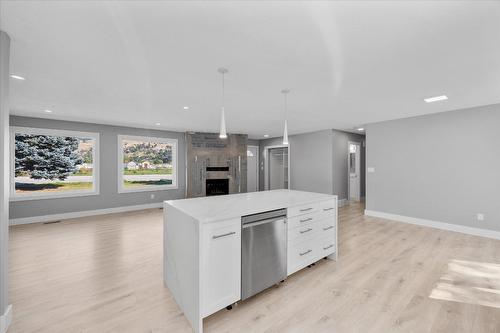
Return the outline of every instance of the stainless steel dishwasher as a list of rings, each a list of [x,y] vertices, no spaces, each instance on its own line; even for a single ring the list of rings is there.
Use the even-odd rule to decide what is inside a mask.
[[[285,279],[287,272],[287,252],[286,248],[287,242],[286,213],[286,209],[280,209],[242,217],[242,242],[241,253],[242,257],[241,264],[241,299],[244,300]]]

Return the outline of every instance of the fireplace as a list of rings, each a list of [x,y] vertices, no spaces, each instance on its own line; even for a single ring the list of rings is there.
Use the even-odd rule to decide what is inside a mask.
[[[227,179],[206,179],[206,196],[225,195],[229,194],[229,179],[225,178]]]
[[[218,133],[186,133],[186,161],[187,165],[186,190],[186,198],[210,196],[227,194],[244,193],[247,189],[247,143],[248,139],[247,135],[237,134],[229,134],[226,139],[220,139]]]

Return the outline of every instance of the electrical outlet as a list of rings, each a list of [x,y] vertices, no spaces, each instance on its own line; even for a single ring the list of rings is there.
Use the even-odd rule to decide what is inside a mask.
[[[155,199],[155,194],[151,194],[150,197],[151,199]]]
[[[477,221],[484,221],[485,217],[484,218],[484,214],[480,213],[476,213],[478,214],[476,215]]]

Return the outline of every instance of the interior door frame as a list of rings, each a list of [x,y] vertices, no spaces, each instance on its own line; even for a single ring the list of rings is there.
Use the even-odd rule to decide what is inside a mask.
[[[256,148],[257,153],[256,158],[256,181],[257,187],[256,191],[258,192],[260,189],[259,187],[260,181],[259,173],[260,169],[260,147],[256,145],[247,145],[247,149],[250,147]],[[248,191],[248,177],[247,179],[247,193]],[[248,164],[247,166],[247,171],[248,169]],[[248,163],[248,158],[247,161]]]
[[[269,157],[268,159],[270,149],[279,148],[288,148],[288,181],[288,189],[292,188],[291,187],[291,167],[290,163],[291,151],[291,146],[290,144],[286,145],[282,144],[280,145],[276,145],[268,146],[264,147],[264,190],[269,190],[269,181],[268,177],[269,173]]]
[[[349,149],[351,144],[353,144],[358,145],[359,149],[359,164],[360,166],[358,171],[359,175],[359,190],[358,188],[359,194],[359,199],[361,202],[361,149],[361,142],[352,141],[348,141],[347,146],[347,197],[347,201],[351,201],[350,192],[350,151]]]

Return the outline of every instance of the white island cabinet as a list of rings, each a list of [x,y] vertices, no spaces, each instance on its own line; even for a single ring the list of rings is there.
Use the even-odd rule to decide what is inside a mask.
[[[204,318],[240,300],[241,296],[241,252],[242,216],[280,209],[287,209],[287,276],[325,257],[336,260],[338,252],[337,247],[337,197],[325,194],[288,190],[275,190],[222,196],[176,200],[164,202],[164,281],[195,331],[202,333]]]

